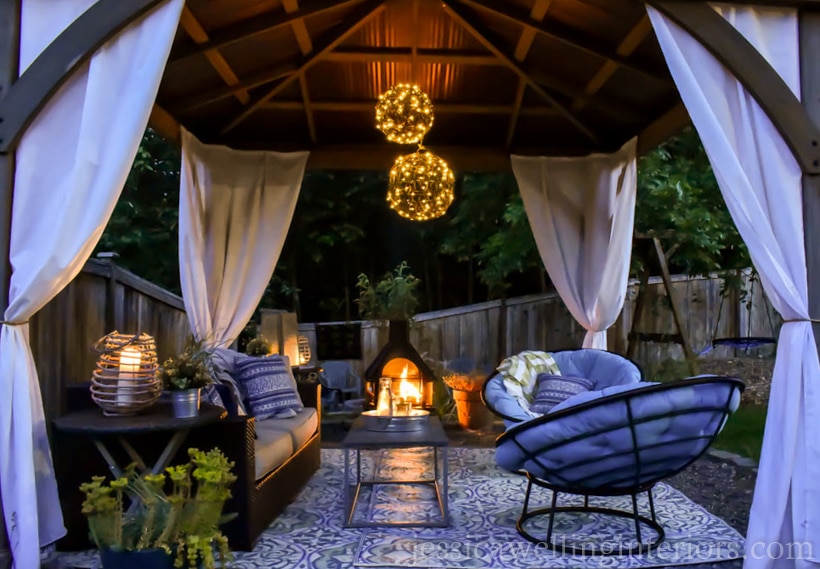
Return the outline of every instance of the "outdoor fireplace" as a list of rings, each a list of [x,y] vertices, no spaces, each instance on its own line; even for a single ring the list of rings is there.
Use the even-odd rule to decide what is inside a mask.
[[[390,322],[388,342],[365,371],[366,390],[370,398],[370,407],[375,404],[375,396],[378,392],[380,377],[390,377],[392,381],[392,391],[394,395],[412,403],[414,407],[433,408],[433,390],[434,374],[409,341],[408,322],[401,320]]]

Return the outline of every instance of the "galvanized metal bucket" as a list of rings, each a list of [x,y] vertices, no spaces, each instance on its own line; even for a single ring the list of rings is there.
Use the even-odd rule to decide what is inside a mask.
[[[178,391],[172,391],[171,394],[174,416],[177,418],[187,418],[199,415],[200,401],[200,388]]]

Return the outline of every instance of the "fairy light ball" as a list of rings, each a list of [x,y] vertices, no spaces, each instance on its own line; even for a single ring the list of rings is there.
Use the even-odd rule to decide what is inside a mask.
[[[376,128],[386,135],[389,141],[401,144],[413,144],[420,143],[433,124],[434,118],[433,104],[429,98],[417,85],[403,84],[396,85],[380,95],[376,108]]]
[[[387,201],[390,207],[402,217],[415,221],[425,221],[441,217],[453,202],[455,178],[452,171],[443,159],[425,150],[420,150],[414,153],[397,157],[389,175]]]

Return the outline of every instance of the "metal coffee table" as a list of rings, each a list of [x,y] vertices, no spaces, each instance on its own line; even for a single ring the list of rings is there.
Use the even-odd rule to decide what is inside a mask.
[[[430,417],[428,422],[419,430],[402,432],[387,432],[367,430],[361,417],[356,420],[342,443],[344,451],[344,523],[346,527],[378,527],[393,526],[416,527],[445,527],[449,525],[448,488],[448,439],[437,417]],[[395,484],[430,487],[434,490],[440,516],[440,520],[425,519],[421,520],[353,520],[363,487],[371,486],[374,493],[379,485],[395,485]],[[432,452],[432,478],[396,479],[379,479],[377,470],[373,472],[373,476],[365,479],[362,470],[362,451],[396,451],[414,448],[429,448]],[[355,454],[355,459],[351,461],[351,454]]]

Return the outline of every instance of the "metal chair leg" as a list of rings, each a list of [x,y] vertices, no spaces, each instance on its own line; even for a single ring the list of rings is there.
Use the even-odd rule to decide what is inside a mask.
[[[633,493],[632,496],[633,512],[635,524],[637,539],[638,544],[642,545],[642,541],[640,521],[638,508],[637,501],[637,494]]]
[[[549,515],[549,521],[546,539],[546,543],[552,543],[552,535],[554,523],[554,517],[557,504],[558,492],[553,490],[552,494],[552,498],[550,510]]]
[[[649,488],[647,491],[648,499],[650,508],[651,518],[655,523],[656,521],[656,514],[654,504],[653,496],[652,492],[653,488]]]

